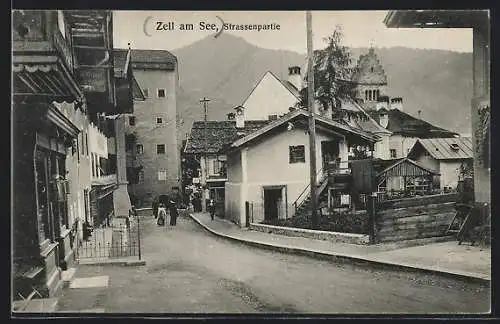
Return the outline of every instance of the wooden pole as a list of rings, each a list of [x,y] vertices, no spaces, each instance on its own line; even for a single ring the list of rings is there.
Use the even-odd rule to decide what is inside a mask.
[[[204,160],[205,168],[204,166],[205,171],[204,173],[205,175],[204,187],[207,183],[208,173],[208,154],[207,123],[208,113],[207,109],[208,103],[210,100],[205,97],[199,101],[203,104],[204,110],[204,148],[205,156]],[[206,196],[205,198],[206,187],[202,192],[202,210],[205,211],[206,209]]]
[[[316,173],[316,152],[315,129],[314,106],[314,75],[313,66],[314,62],[313,54],[312,31],[312,16],[310,11],[306,11],[307,41],[308,70],[307,73],[308,100],[309,116],[309,139],[310,171],[310,186],[311,208],[312,213],[311,218],[313,229],[317,226],[318,222],[317,207],[317,197],[316,192],[317,188]]]

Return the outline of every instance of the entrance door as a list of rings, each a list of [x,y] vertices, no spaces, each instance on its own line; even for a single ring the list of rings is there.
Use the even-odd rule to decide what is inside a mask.
[[[322,156],[323,168],[325,170],[327,166],[328,162],[334,162],[339,156],[339,145],[338,141],[322,141],[321,144],[321,152]]]
[[[282,188],[270,188],[268,189],[264,189],[264,219],[267,221],[273,221],[278,219],[280,207],[282,200]]]

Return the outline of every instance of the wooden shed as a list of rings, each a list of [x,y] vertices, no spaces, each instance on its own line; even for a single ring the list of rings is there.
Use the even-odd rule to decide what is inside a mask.
[[[433,176],[439,176],[439,173],[435,172],[408,158],[400,158],[402,159],[388,160],[373,160],[376,176],[377,190],[384,192],[391,196],[409,196],[430,194],[433,189]]]

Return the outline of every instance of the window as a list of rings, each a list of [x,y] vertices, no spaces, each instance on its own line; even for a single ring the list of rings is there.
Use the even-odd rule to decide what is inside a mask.
[[[167,175],[167,171],[165,170],[159,170],[158,173],[158,180],[161,181],[166,181]]]
[[[129,119],[129,124],[130,126],[134,126],[136,122],[136,120],[135,116],[130,116]]]
[[[88,135],[89,134],[85,133],[85,146],[86,154],[87,158],[89,156],[88,141]]]
[[[278,118],[279,117],[275,114],[271,115],[268,115],[268,120],[273,121],[273,120],[277,120]]]
[[[160,98],[164,98],[165,96],[165,89],[158,89],[157,94],[159,99]]]
[[[157,147],[157,154],[165,154],[165,144],[158,144]]]
[[[296,146],[289,146],[289,163],[305,163],[305,146],[303,145],[300,145]]]
[[[163,121],[162,117],[157,117],[156,120],[157,125],[158,124],[162,124],[163,122]]]
[[[144,97],[147,98],[149,97],[149,89],[147,88],[143,88],[145,89],[142,89]]]
[[[395,158],[397,157],[396,150],[397,149],[390,149],[390,156],[391,158]]]
[[[137,154],[143,154],[144,150],[143,145],[141,144],[137,144],[136,146]]]

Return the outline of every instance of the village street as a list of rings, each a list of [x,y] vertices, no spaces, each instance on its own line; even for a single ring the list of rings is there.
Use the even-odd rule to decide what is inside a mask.
[[[347,265],[342,266],[306,257],[282,254],[236,244],[211,236],[184,214],[178,220],[177,227],[158,228],[151,216],[142,217],[142,255],[147,262],[146,266],[127,267],[79,265],[75,278],[110,276],[107,287],[67,289],[59,302],[59,311],[100,311],[110,313],[265,313],[273,312],[286,313],[456,313],[488,312],[489,291],[476,284],[466,284],[427,276],[415,278],[407,274],[398,275]]]

